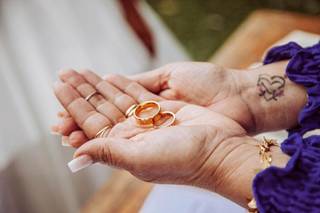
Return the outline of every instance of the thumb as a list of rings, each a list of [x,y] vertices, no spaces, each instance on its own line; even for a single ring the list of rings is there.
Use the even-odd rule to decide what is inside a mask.
[[[107,164],[111,166],[119,167],[127,170],[131,169],[134,162],[135,156],[135,149],[131,140],[120,138],[99,138],[89,141],[78,148],[74,154],[74,159],[68,163],[68,167],[72,172],[76,172],[91,165],[96,162],[99,162]]]
[[[162,90],[167,89],[168,89],[168,85],[167,84],[169,80],[170,76],[170,71],[164,67],[160,67],[160,68],[151,71],[138,74],[130,76],[128,76],[128,78],[137,82],[148,90],[154,93],[160,93]]]

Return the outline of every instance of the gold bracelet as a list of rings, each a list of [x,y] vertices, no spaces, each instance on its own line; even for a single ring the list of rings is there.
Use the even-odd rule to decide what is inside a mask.
[[[272,160],[271,149],[269,149],[273,146],[279,146],[276,140],[270,139],[269,140],[264,137],[263,136],[263,140],[258,146],[260,149],[259,153],[260,159],[261,164],[262,162],[262,168],[260,169],[255,170],[255,172],[256,174],[262,170],[267,168],[271,166]],[[248,213],[258,213],[258,211],[255,199],[253,197],[248,204]]]

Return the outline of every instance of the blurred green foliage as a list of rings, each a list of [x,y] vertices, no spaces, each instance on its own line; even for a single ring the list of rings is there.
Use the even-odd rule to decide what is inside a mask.
[[[207,60],[214,52],[245,18],[251,12],[255,10],[264,8],[291,11],[314,15],[320,15],[320,0],[146,0],[160,15],[168,26],[181,42],[194,60]]]

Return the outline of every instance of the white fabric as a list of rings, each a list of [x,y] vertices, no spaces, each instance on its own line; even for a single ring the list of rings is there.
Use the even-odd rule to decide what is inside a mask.
[[[0,0],[0,89],[1,93],[0,116],[0,212],[79,212],[80,207],[99,186],[106,181],[111,170],[104,166],[97,165],[75,174],[71,174],[65,165],[72,157],[73,149],[61,147],[59,137],[50,135],[49,126],[57,122],[56,113],[59,107],[53,95],[51,85],[56,78],[57,70],[61,68],[92,68],[102,75],[111,72],[129,74],[145,71],[161,64],[179,60],[185,60],[189,58],[146,4],[142,3],[141,8],[156,37],[156,43],[159,55],[155,60],[151,60],[142,44],[128,27],[121,13],[117,0],[19,0]]]
[[[234,213],[244,212],[246,211],[236,204],[212,192],[211,192],[197,188],[187,186],[167,185],[156,185],[148,197],[142,209],[141,208],[141,213],[177,213],[175,212],[184,213],[219,213],[223,212]]]

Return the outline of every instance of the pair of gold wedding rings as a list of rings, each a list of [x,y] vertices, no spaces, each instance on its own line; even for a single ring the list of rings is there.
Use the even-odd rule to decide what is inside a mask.
[[[133,116],[140,127],[151,128],[161,128],[170,126],[174,124],[176,118],[174,113],[169,111],[161,111],[161,107],[159,103],[155,101],[146,101],[139,104],[135,104],[130,107],[125,113],[126,117],[130,117]]]

